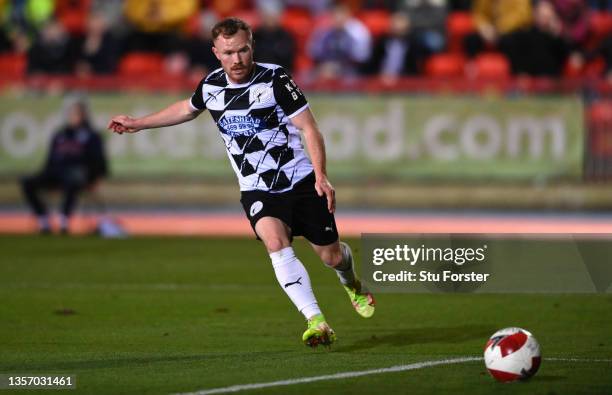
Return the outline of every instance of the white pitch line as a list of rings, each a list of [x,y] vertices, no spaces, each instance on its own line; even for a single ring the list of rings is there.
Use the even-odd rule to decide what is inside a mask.
[[[257,389],[280,386],[284,386],[328,380],[334,380],[358,377],[368,375],[415,370],[435,366],[462,363],[482,360],[482,357],[464,357],[458,358],[433,361],[426,361],[405,365],[401,365],[385,368],[339,373],[327,375],[307,377],[292,379],[263,383],[257,383],[231,386],[227,387],[204,390],[189,393],[175,394],[176,395],[199,395],[218,394],[236,392],[246,390]]]
[[[406,365],[400,365],[387,368],[383,368],[359,371],[345,372],[327,375],[307,377],[276,381],[272,382],[237,385],[226,387],[202,390],[188,393],[179,393],[173,395],[202,395],[231,393],[246,390],[259,389],[271,387],[293,385],[328,380],[334,380],[358,377],[377,374],[415,370],[434,366],[456,364],[477,361],[482,361],[483,357],[462,357],[442,360],[418,362]],[[597,362],[612,363],[612,359],[564,358],[551,357],[543,359],[546,361],[571,362]]]

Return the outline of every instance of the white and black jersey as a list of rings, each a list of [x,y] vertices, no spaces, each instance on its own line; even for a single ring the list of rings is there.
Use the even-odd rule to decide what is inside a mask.
[[[305,153],[298,130],[289,119],[308,108],[307,100],[301,91],[282,67],[272,64],[255,63],[254,70],[249,82],[242,84],[231,83],[222,69],[217,69],[200,82],[190,101],[193,108],[197,110],[208,110],[216,123],[225,144],[230,161],[239,181],[241,191],[259,190],[277,193],[291,190],[295,184],[313,171],[312,165]]]

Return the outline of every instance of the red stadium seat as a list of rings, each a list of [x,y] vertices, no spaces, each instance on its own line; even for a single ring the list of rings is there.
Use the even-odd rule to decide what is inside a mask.
[[[56,0],[56,5],[55,12],[57,18],[66,29],[69,32],[74,35],[79,35],[84,33],[91,4],[91,0]]]
[[[458,52],[462,51],[464,37],[472,32],[477,31],[473,19],[472,14],[468,12],[452,12],[447,18],[446,27],[447,25],[447,33],[448,47],[451,52]]]
[[[25,74],[27,66],[27,60],[25,55],[21,54],[4,54],[0,56],[0,77],[8,79],[17,79],[23,77]]]
[[[119,66],[119,73],[124,76],[135,76],[142,75],[161,74],[163,71],[163,59],[162,55],[156,53],[135,52],[125,55],[121,60]]]
[[[251,26],[252,29],[255,29],[259,27],[261,23],[261,19],[259,13],[255,11],[246,10],[243,10],[235,12],[231,16],[236,17],[244,21]]]
[[[484,53],[477,56],[475,60],[476,72],[476,77],[484,79],[505,79],[510,77],[511,73],[511,68],[508,60],[502,53]]]
[[[464,72],[465,59],[463,55],[456,53],[444,53],[431,56],[427,61],[425,67],[425,72],[427,76],[437,78],[451,78],[463,76]]]
[[[390,15],[388,11],[382,10],[371,10],[367,11],[364,11],[358,14],[357,17],[368,29],[372,35],[372,36],[376,37],[380,36],[389,32],[390,24]]]
[[[313,65],[313,62],[311,58],[306,55],[302,53],[299,53],[296,57],[294,64],[294,69],[295,69],[294,73],[295,75],[299,75],[301,73],[306,72],[312,69]]]
[[[300,53],[305,52],[306,43],[313,28],[314,22],[309,12],[301,9],[288,9],[283,13],[281,23],[284,28],[291,33],[296,41],[297,52]]]
[[[591,27],[592,37],[590,44],[592,46],[596,45],[606,36],[612,32],[612,12],[592,12],[590,18],[590,23]]]
[[[585,67],[583,72],[583,76],[590,78],[598,78],[602,77],[605,71],[606,67],[605,61],[602,57],[598,57],[588,63]]]

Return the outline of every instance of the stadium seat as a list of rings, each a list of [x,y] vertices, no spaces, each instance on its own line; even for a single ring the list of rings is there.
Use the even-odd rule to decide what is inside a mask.
[[[252,29],[256,29],[260,26],[261,22],[261,18],[258,12],[249,10],[240,10],[231,15],[240,19],[244,21],[251,26]]]
[[[583,76],[589,78],[598,78],[602,77],[605,71],[606,67],[605,61],[602,57],[598,57],[586,64],[584,69]]]
[[[388,33],[390,26],[390,16],[388,11],[382,10],[369,10],[367,11],[363,11],[358,14],[357,17],[369,30],[373,37],[378,37],[384,34]]]
[[[510,77],[511,73],[511,68],[508,60],[502,53],[484,53],[477,56],[475,60],[476,72],[475,77],[485,79],[505,79]]]
[[[306,72],[312,69],[313,65],[313,63],[312,59],[303,53],[298,53],[295,60],[294,65],[294,75],[299,75],[304,72]]]
[[[464,72],[465,59],[462,54],[454,53],[444,53],[431,56],[427,61],[425,67],[425,72],[427,76],[437,78],[451,78],[463,76]]]
[[[463,40],[466,35],[475,31],[476,29],[471,13],[467,12],[452,12],[447,18],[447,35],[448,47],[451,52],[461,52],[463,47]]]
[[[162,55],[156,53],[140,52],[132,52],[134,53],[129,53],[122,58],[119,65],[119,74],[126,76],[135,76],[142,75],[161,74],[163,71],[163,59]]]
[[[314,23],[310,14],[307,10],[297,9],[288,9],[283,13],[281,23],[283,27],[292,34],[296,42],[297,52],[300,53],[305,52],[306,44],[310,34],[312,32]]]
[[[592,48],[598,44],[603,38],[612,33],[612,13],[608,12],[601,11],[599,12],[592,12],[590,17],[590,21],[592,37],[588,45]]]
[[[0,77],[7,79],[18,79],[24,76],[26,71],[27,65],[27,60],[25,54],[4,54],[0,55]]]
[[[56,17],[65,28],[69,32],[73,35],[79,35],[84,33],[89,11],[91,7],[91,0],[56,0]]]

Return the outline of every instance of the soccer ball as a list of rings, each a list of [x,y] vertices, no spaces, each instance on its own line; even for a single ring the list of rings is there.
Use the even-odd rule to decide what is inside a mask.
[[[528,379],[536,373],[540,365],[541,357],[540,347],[537,341],[529,331],[516,327],[512,327],[499,330],[492,335],[486,344],[484,354],[484,358],[485,364],[489,372],[497,381],[504,382],[508,382]]]

